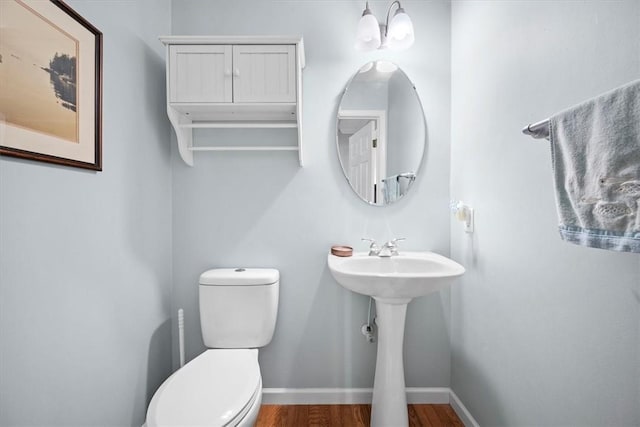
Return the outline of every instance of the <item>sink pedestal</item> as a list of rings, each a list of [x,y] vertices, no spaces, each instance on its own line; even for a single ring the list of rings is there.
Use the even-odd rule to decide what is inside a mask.
[[[374,297],[376,304],[378,334],[377,355],[372,403],[371,422],[371,427],[399,427],[408,426],[408,412],[405,387],[403,360],[403,340],[407,305],[411,298],[380,298]]]
[[[407,304],[414,298],[427,295],[449,287],[454,278],[463,274],[465,270],[462,266],[444,256],[429,252],[404,252],[396,256],[386,257],[369,256],[367,252],[355,253],[350,257],[340,257],[328,254],[328,266],[335,279],[344,287],[354,292],[373,297],[376,301],[378,332],[377,356],[372,403],[371,427],[408,427],[408,412],[405,387],[403,359],[403,344]]]

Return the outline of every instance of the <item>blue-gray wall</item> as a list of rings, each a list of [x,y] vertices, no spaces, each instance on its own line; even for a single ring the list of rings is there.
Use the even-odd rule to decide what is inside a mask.
[[[640,1],[615,1],[464,1],[452,3],[452,196],[467,201],[476,208],[476,234],[471,237],[464,234],[459,223],[452,223],[452,256],[467,267],[467,273],[452,292],[452,387],[482,426],[640,426],[640,262],[637,254],[616,253],[572,245],[559,240],[551,172],[549,143],[521,135],[520,128],[640,76]]]
[[[171,201],[170,134],[164,106],[164,52],[156,36],[170,31],[170,1],[73,1],[69,4],[104,33],[103,172],[98,173],[35,162],[0,157],[0,425],[81,426],[141,426],[149,398],[171,369],[170,301],[171,295]]]
[[[366,343],[359,330],[367,315],[368,298],[345,291],[333,280],[325,262],[330,245],[344,242],[364,251],[360,237],[386,239],[396,236],[408,237],[401,248],[426,249],[449,254],[449,225],[450,49],[450,4],[445,1],[402,1],[416,28],[416,47],[405,53],[382,51],[366,54],[356,52],[353,47],[356,27],[365,3],[360,1],[237,1],[173,0],[172,27],[173,34],[303,34],[307,66],[303,73],[305,168],[299,168],[294,153],[197,153],[193,169],[181,162],[174,146],[173,169],[174,308],[185,308],[187,359],[191,359],[204,350],[198,317],[197,288],[199,274],[208,268],[225,266],[274,267],[281,271],[280,308],[274,341],[259,353],[265,387],[366,387],[372,385],[376,345]],[[335,140],[335,118],[342,91],[350,78],[362,65],[380,57],[398,63],[416,84],[424,103],[429,129],[430,147],[424,170],[409,196],[389,208],[372,207],[362,202],[350,188],[340,169]],[[412,302],[408,311],[405,360],[408,386],[449,386],[450,368],[448,322],[448,293],[432,295]],[[217,131],[198,136],[196,143],[235,141],[242,145],[266,138],[281,138],[285,144],[293,141],[287,131]],[[389,2],[369,2],[378,19],[384,19]]]

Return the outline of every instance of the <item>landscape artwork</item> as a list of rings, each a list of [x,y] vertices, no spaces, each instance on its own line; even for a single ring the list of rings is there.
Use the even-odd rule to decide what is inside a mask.
[[[62,0],[0,0],[0,155],[100,171],[102,170],[102,33]]]
[[[57,137],[70,143],[78,143],[77,80],[78,41],[19,0],[2,0],[0,4],[0,15],[2,22],[0,29],[0,81],[12,83],[3,86],[0,101],[0,112],[7,123]]]

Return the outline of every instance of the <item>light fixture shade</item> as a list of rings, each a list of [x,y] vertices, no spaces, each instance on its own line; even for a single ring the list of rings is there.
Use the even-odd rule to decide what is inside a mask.
[[[390,49],[397,50],[401,50],[409,48],[414,43],[414,32],[411,20],[402,8],[399,8],[391,21],[387,33],[387,44]]]
[[[366,9],[361,18],[358,25],[355,47],[359,50],[364,51],[374,50],[378,48],[381,43],[380,28],[377,20],[373,14],[372,15],[368,9]]]

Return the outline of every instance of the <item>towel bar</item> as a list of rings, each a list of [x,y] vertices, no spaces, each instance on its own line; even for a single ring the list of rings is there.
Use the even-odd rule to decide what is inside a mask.
[[[530,124],[524,128],[523,128],[522,132],[527,135],[529,135],[536,139],[549,139],[549,119],[546,119],[533,124]]]

